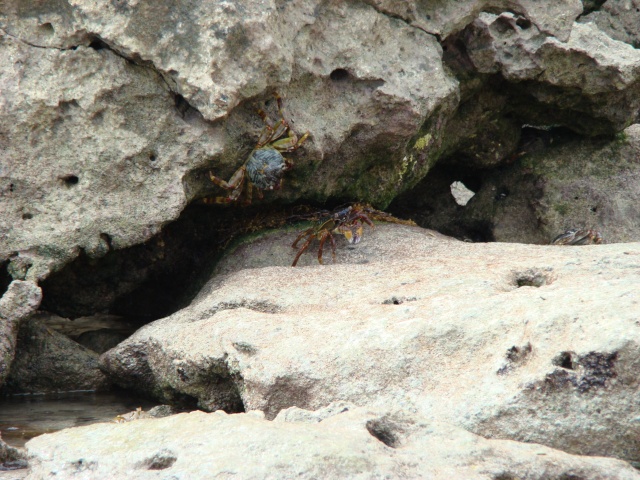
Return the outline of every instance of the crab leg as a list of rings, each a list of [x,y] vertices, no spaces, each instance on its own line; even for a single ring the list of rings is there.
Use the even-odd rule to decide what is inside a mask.
[[[297,263],[300,257],[307,249],[315,237],[312,234],[303,245],[298,252],[292,264],[292,266],[296,266]],[[297,241],[302,237],[299,237],[294,244],[294,246]]]
[[[245,177],[245,173],[246,167],[243,165],[233,174],[231,178],[228,182],[216,176],[211,172],[209,172],[210,180],[215,184],[225,189],[229,190],[233,190],[241,187]]]
[[[215,176],[212,172],[209,172],[211,181],[217,185],[227,190],[231,190],[231,193],[226,197],[221,196],[212,198],[208,197],[203,199],[204,204],[224,204],[229,203],[238,199],[241,193],[245,177],[245,167],[243,166],[235,172],[229,182],[227,182],[220,178]]]
[[[252,200],[253,190],[253,184],[249,181],[247,184],[246,192],[246,196],[245,205],[250,205]]]
[[[327,231],[320,237],[320,241],[318,253],[318,262],[323,265],[322,256],[324,244],[327,239],[330,235]]]
[[[332,253],[333,261],[335,264],[336,252],[336,243],[334,237],[329,232],[330,241],[331,239]]]
[[[312,233],[313,228],[309,228],[298,235],[298,236],[292,245],[292,248],[296,248],[297,243],[305,236],[310,234],[311,233]]]
[[[299,140],[293,131],[289,129],[289,135],[285,138],[272,142],[272,147],[281,152],[291,152],[295,150],[300,147],[309,136],[309,132],[306,132]],[[274,138],[280,138],[275,136],[274,136]]]
[[[271,142],[274,138],[275,133],[274,128],[271,124],[266,113],[262,109],[258,109],[257,112],[262,119],[265,125],[259,137],[256,148],[259,148]]]

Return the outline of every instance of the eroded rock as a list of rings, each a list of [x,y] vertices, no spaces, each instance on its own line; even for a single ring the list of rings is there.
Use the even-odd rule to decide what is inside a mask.
[[[9,286],[0,299],[0,387],[9,373],[12,364],[14,360],[18,334],[21,322],[26,321],[36,310],[40,304],[42,296],[41,289],[32,282],[14,280]]]
[[[147,68],[135,65],[105,49],[98,50],[84,46],[64,50],[34,47],[3,33],[0,37],[0,54],[3,113],[0,119],[3,157],[0,173],[3,179],[0,257],[6,257],[13,252],[20,252],[11,259],[10,270],[17,278],[39,281],[83,251],[90,257],[100,257],[113,248],[121,248],[142,242],[159,231],[163,223],[176,219],[188,200],[181,181],[188,169],[203,164],[208,156],[221,149],[216,136],[200,117],[182,118],[174,107],[174,100],[158,74]]]
[[[55,474],[56,478],[67,479],[90,477],[97,480],[123,477],[156,478],[175,475],[187,478],[209,478],[221,475],[234,475],[244,479],[307,478],[372,478],[393,477],[448,479],[453,478],[480,479],[511,478],[562,478],[570,476],[593,480],[602,478],[637,479],[640,474],[621,460],[572,456],[540,445],[498,440],[488,440],[450,425],[413,414],[354,409],[331,416],[317,423],[270,422],[250,414],[227,415],[221,412],[209,413],[195,412],[116,425],[103,424],[71,429],[33,439],[27,445],[30,462],[29,478],[42,478]],[[114,456],[114,445],[129,445],[128,450]]]
[[[22,321],[19,329],[15,360],[2,388],[4,393],[40,393],[61,392],[79,390],[105,390],[111,385],[99,368],[98,363],[98,354],[84,347],[67,337],[49,328],[39,318],[31,318]]]
[[[637,48],[640,47],[640,2],[637,0],[607,0],[598,9],[583,16],[578,20],[583,23],[593,22],[601,30],[613,39],[627,43]]]
[[[494,14],[482,13],[470,26],[464,37],[469,56],[478,73],[498,73],[508,80],[513,90],[513,107],[529,124],[542,125],[562,124],[582,133],[593,135],[620,131],[638,119],[640,100],[640,52],[625,43],[613,40],[592,24],[575,23],[566,43],[540,32],[535,26],[512,13]]]
[[[361,243],[350,249],[339,243],[336,265],[318,266],[314,250],[302,257],[309,267],[263,267],[265,259],[284,266],[294,257],[282,233],[273,235],[272,251],[267,238],[227,258],[226,276],[214,277],[189,308],[146,326],[101,359],[104,367],[119,384],[167,399],[184,395],[195,398],[204,409],[263,410],[269,419],[290,406],[315,409],[337,400],[362,405],[413,408],[480,433],[517,440],[534,441],[576,453],[607,455],[636,460],[635,377],[640,341],[637,325],[638,277],[635,267],[639,253],[637,244],[577,247],[531,246],[512,244],[471,244],[437,237],[419,228],[378,223],[374,231],[367,231]],[[576,365],[573,370],[557,359],[562,352],[572,352]],[[526,353],[514,354],[514,347]]]

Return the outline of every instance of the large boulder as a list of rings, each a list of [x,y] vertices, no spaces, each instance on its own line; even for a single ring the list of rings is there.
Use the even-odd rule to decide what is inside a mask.
[[[275,102],[264,105],[277,90],[285,97],[285,113],[297,133],[310,132],[309,140],[292,156],[295,164],[281,192],[271,192],[267,201],[361,199],[383,206],[423,178],[444,152],[480,153],[482,166],[494,166],[509,158],[515,147],[518,127],[524,123],[560,123],[589,134],[619,130],[635,118],[640,103],[638,53],[629,46],[604,35],[592,24],[573,23],[582,11],[580,2],[470,0],[430,5],[420,2],[369,1],[359,5],[303,0],[280,5],[273,1],[221,3],[162,2],[105,6],[91,1],[47,2],[11,0],[0,11],[0,77],[1,93],[0,140],[4,151],[0,259],[11,259],[9,270],[14,279],[40,280],[81,254],[93,260],[114,249],[141,244],[178,217],[190,201],[224,193],[208,179],[208,171],[227,179],[243,164],[257,141],[263,123],[255,111],[259,106],[275,119]],[[458,63],[443,55],[441,43],[466,51]],[[486,78],[500,77],[509,84],[497,98]]]
[[[312,134],[293,161],[296,165],[279,197],[291,201],[297,198],[360,197],[383,204],[425,175],[439,154],[434,146],[446,115],[457,103],[457,81],[442,67],[442,50],[435,37],[364,5],[342,5],[308,1],[285,7],[249,2],[181,8],[173,2],[105,9],[92,2],[55,5],[36,2],[9,2],[0,17],[6,27],[0,39],[0,55],[3,114],[0,118],[0,133],[5,161],[2,166],[3,188],[0,258],[12,257],[11,271],[21,278],[40,280],[82,252],[92,259],[109,251],[144,242],[177,217],[189,201],[204,196],[224,193],[210,182],[207,170],[227,179],[243,164],[256,143],[263,125],[255,108],[264,107],[274,120],[277,113],[274,102],[264,105],[276,90],[285,96],[285,114],[299,134],[307,130]],[[419,158],[405,160],[406,144],[420,131]]]
[[[54,477],[61,480],[88,478],[95,480],[119,478],[153,479],[162,478],[202,479],[235,476],[242,479],[321,478],[369,479],[374,478],[488,479],[526,478],[637,479],[640,475],[634,468],[620,460],[574,456],[539,445],[500,440],[488,440],[450,425],[413,414],[370,410],[345,407],[319,422],[290,421],[284,418],[271,422],[260,417],[259,412],[231,415],[220,412],[211,413],[195,412],[158,419],[140,420],[125,424],[99,424],[36,437],[27,444],[30,463],[29,480]]]
[[[481,435],[540,443],[573,453],[610,456],[638,460],[636,378],[640,348],[637,326],[638,276],[635,267],[640,250],[638,243],[589,247],[527,246],[515,244],[472,244],[439,237],[419,228],[378,223],[374,231],[367,231],[362,242],[349,250],[339,243],[336,265],[318,266],[315,243],[301,259],[311,267],[258,267],[268,260],[277,265],[289,265],[296,251],[289,246],[295,232],[277,233],[241,247],[221,264],[219,272],[188,308],[148,325],[101,358],[102,366],[118,384],[170,402],[193,398],[206,410],[262,410],[269,419],[290,406],[315,409],[338,400],[362,405],[414,410],[457,424]]]

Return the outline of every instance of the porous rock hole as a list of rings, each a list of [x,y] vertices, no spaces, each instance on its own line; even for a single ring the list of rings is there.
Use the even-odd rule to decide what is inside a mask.
[[[537,269],[531,269],[514,273],[514,282],[517,287],[524,287],[526,286],[538,288],[553,283],[552,270],[548,269],[543,270]]]
[[[399,445],[399,436],[393,431],[395,430],[394,425],[384,419],[367,420],[366,427],[369,433],[378,440],[387,446],[393,448],[397,448]]]

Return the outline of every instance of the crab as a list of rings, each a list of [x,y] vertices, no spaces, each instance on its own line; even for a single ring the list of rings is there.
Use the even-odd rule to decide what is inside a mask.
[[[294,151],[300,147],[310,135],[308,131],[299,139],[285,118],[282,109],[282,98],[277,94],[273,94],[277,102],[280,119],[275,125],[271,124],[266,113],[262,110],[257,110],[265,124],[256,145],[242,166],[226,181],[209,172],[211,182],[231,192],[228,195],[205,199],[205,203],[228,203],[238,201],[246,183],[246,194],[245,205],[250,205],[252,200],[253,186],[257,190],[259,198],[263,198],[262,190],[276,190],[281,188],[283,175],[288,170],[292,168],[293,164],[290,160],[283,158],[282,153]]]
[[[319,240],[318,263],[323,264],[322,257],[324,244],[328,239],[331,243],[333,258],[335,262],[336,244],[334,234],[343,235],[350,244],[356,244],[360,242],[363,232],[363,224],[367,223],[370,227],[375,228],[373,223],[365,213],[360,209],[350,206],[336,211],[332,213],[328,213],[322,216],[309,228],[300,233],[292,245],[292,248],[296,248],[299,241],[306,237],[305,241],[298,251],[292,265],[295,266],[301,256],[308,248],[314,239]]]
[[[601,244],[603,240],[602,234],[599,231],[591,229],[571,229],[553,239],[551,242],[552,245],[580,245]]]

